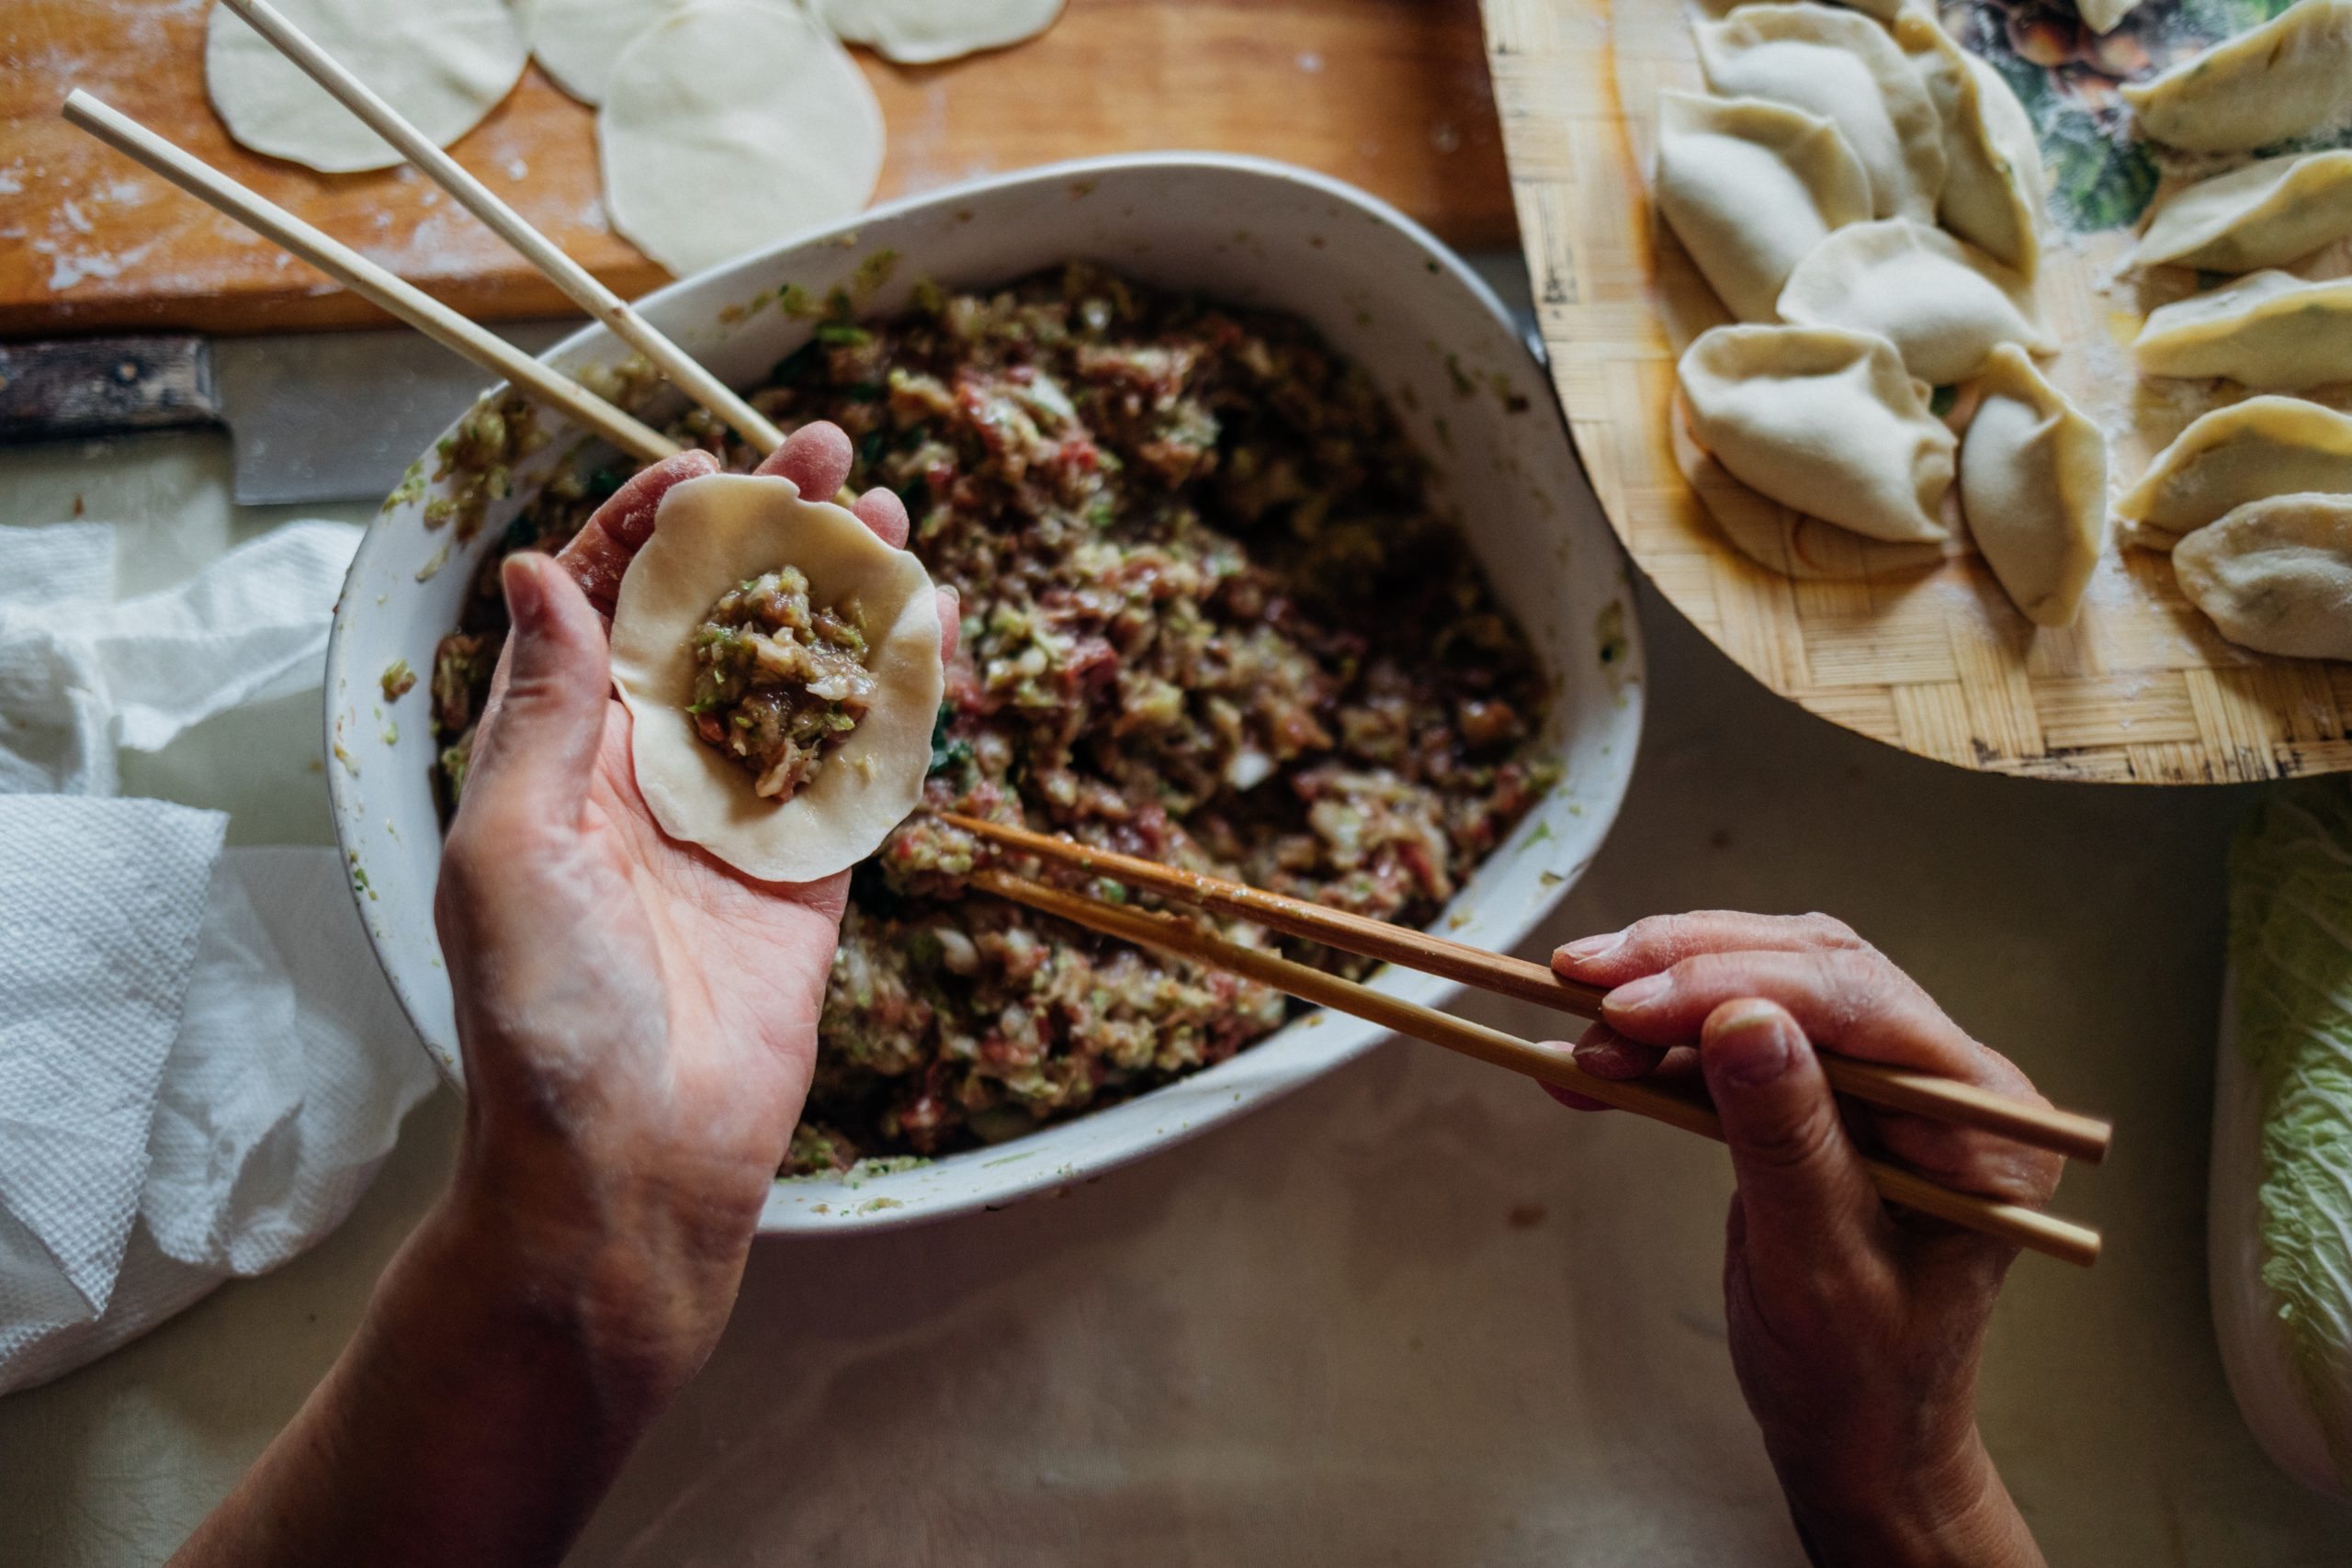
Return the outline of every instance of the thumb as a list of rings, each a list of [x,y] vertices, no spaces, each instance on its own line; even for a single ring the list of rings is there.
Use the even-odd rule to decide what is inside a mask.
[[[501,684],[486,715],[463,799],[472,805],[479,796],[547,818],[568,818],[584,803],[608,715],[609,650],[597,615],[576,581],[545,555],[523,553],[503,561],[501,577],[512,625]]]
[[[1750,1254],[1791,1259],[1848,1256],[1849,1248],[1864,1245],[1880,1220],[1880,1201],[1846,1132],[1821,1065],[1794,1019],[1777,1004],[1758,998],[1724,1002],[1711,1013],[1702,1026],[1700,1062],[1732,1155]]]

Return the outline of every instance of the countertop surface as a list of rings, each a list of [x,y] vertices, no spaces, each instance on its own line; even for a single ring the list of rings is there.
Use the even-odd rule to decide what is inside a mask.
[[[1516,1078],[1399,1043],[1249,1120],[1054,1201],[872,1239],[762,1244],[714,1362],[650,1437],[574,1559],[585,1564],[1374,1563],[1800,1563],[1727,1365],[1717,1275],[1728,1169],[1718,1149],[1629,1119],[1569,1114]],[[1986,1438],[2053,1562],[2281,1567],[2352,1560],[2352,1517],[2301,1492],[2262,1460],[2232,1405],[2211,1337],[2204,1287],[2203,1194],[2222,934],[2222,849],[2249,792],[2045,784],[1971,774],[1862,740],[1770,695],[1650,595],[1651,720],[1631,798],[1606,852],[1531,951],[1654,911],[1708,906],[1837,912],[1908,966],[1966,1026],[2018,1059],[2055,1099],[2118,1120],[2111,1162],[2071,1178],[2061,1204],[2107,1232],[2107,1258],[2090,1273],[2029,1258],[2017,1266],[1992,1337],[1982,1403]],[[430,1201],[451,1159],[458,1111],[446,1093],[416,1111],[373,1190],[336,1236],[271,1278],[235,1285],[107,1361],[0,1404],[0,1556],[17,1568],[157,1562],[226,1489],[328,1367],[394,1247]],[[0,454],[0,523],[90,517],[136,523],[126,587],[169,581],[270,518],[232,512],[225,445],[208,437],[155,437],[122,448]],[[245,841],[325,838],[313,697],[212,723],[127,772],[130,789],[229,807]],[[1539,1034],[1542,1014],[1480,1000],[1464,1010]]]

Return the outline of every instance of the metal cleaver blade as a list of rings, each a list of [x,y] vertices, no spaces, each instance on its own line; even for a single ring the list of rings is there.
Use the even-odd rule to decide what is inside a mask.
[[[85,440],[153,430],[225,425],[232,435],[234,499],[243,505],[266,505],[380,500],[398,485],[409,464],[487,389],[481,370],[419,334],[400,328],[210,340],[179,333],[0,344],[0,444],[51,440]],[[508,322],[492,330],[536,355],[578,328],[577,321]]]

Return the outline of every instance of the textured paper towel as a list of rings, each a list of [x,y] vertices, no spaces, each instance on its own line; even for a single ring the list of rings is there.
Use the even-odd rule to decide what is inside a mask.
[[[212,863],[220,853],[227,818],[157,802],[14,795],[0,801],[0,1203],[16,1222],[17,1247],[37,1247],[54,1269],[25,1256],[0,1271],[0,1322],[34,1311],[89,1317],[105,1309],[146,1175],[146,1134],[187,997]]]
[[[155,750],[207,716],[317,685],[334,601],[360,530],[342,524],[292,524],[227,554],[185,585],[114,604],[114,531],[97,524],[0,530],[0,1392],[53,1376],[159,1323],[230,1276],[275,1268],[327,1234],[365,1189],[405,1111],[432,1087],[431,1070],[373,961],[334,852],[321,847],[220,852],[227,818],[160,801],[114,799],[117,746]]]

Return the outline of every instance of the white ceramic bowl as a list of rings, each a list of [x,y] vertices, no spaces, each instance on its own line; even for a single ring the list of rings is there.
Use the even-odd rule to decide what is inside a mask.
[[[1436,463],[1439,502],[1459,521],[1500,596],[1536,642],[1555,692],[1543,746],[1566,766],[1565,780],[1471,879],[1442,920],[1450,935],[1500,950],[1519,942],[1585,869],[1614,818],[1635,755],[1644,670],[1623,559],[1582,475],[1552,395],[1496,299],[1453,255],[1401,214],[1353,189],[1295,167],[1231,157],[1163,153],[1087,161],[991,179],[884,207],[832,230],[672,286],[641,301],[644,313],[737,387],[753,386],[810,331],[773,304],[787,283],[822,298],[831,288],[873,282],[878,252],[896,253],[888,281],[859,295],[864,313],[898,311],[920,278],[955,287],[988,285],[1079,257],[1154,282],[1304,316],[1388,392],[1413,442]],[[558,461],[572,460],[580,433],[560,424],[473,540],[434,571],[449,536],[424,526],[434,489],[389,507],[362,542],[337,609],[327,668],[328,772],[337,831],[379,958],[428,1050],[453,1081],[459,1072],[452,999],[430,913],[439,853],[425,687],[387,705],[379,677],[396,659],[424,674],[486,552]],[[1226,1063],[1126,1102],[1024,1136],[845,1189],[834,1181],[779,1182],[763,1219],[767,1232],[869,1230],[998,1205],[1086,1179],[1223,1122],[1375,1046],[1386,1032],[1345,1016],[1316,1012]],[[626,356],[602,328],[588,328],[548,352],[549,362],[571,372]],[[1380,988],[1435,1005],[1459,988],[1418,974],[1384,973]]]

